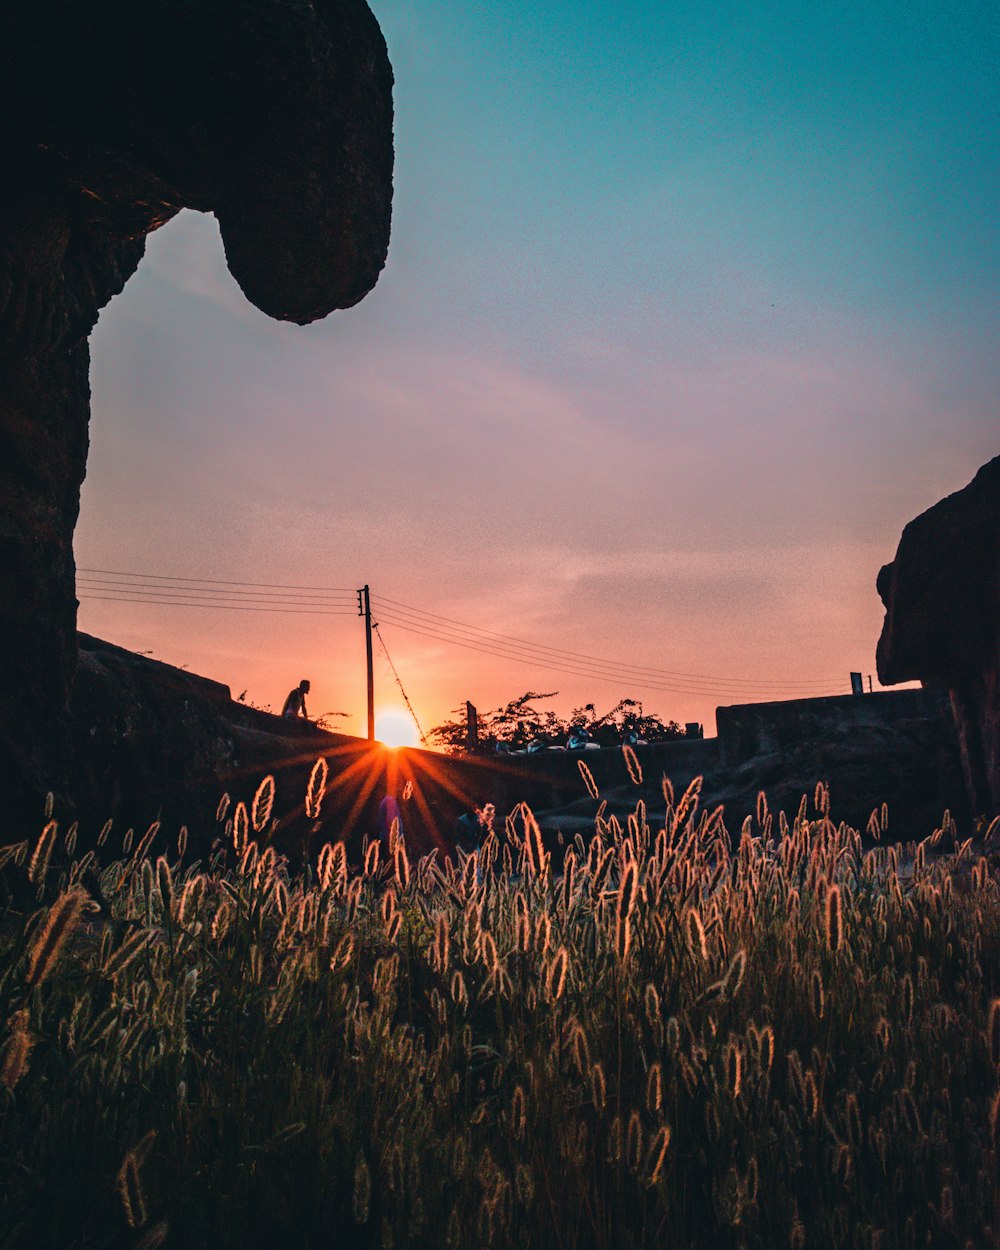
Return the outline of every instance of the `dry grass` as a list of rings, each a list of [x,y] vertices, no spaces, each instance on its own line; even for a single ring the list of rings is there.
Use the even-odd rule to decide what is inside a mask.
[[[668,805],[664,828],[649,828],[641,804],[624,827],[599,817],[593,838],[570,847],[560,876],[530,812],[520,808],[477,855],[454,866],[410,861],[401,842],[352,873],[340,845],[319,849],[312,872],[293,878],[273,848],[260,849],[273,793],[264,782],[250,810],[236,804],[229,827],[238,866],[186,862],[186,833],[170,853],[158,827],[105,867],[47,825],[38,845],[0,850],[8,871],[46,901],[29,915],[8,906],[0,951],[0,1250],[45,1247],[550,1247],[554,1248],[989,1247],[1000,1237],[997,1152],[1000,1134],[1000,889],[987,861],[890,847],[863,852],[859,834],[831,822],[825,787],[776,841],[765,801],[734,840],[717,814],[698,815],[698,785]],[[93,872],[112,914],[95,912],[81,883]],[[317,808],[321,790],[315,773],[307,805]]]

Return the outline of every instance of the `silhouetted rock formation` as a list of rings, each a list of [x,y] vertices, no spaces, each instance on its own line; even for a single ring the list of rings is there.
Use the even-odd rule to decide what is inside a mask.
[[[34,811],[38,793],[51,788],[64,797],[71,770],[67,705],[76,663],[73,537],[88,446],[89,397],[87,337],[102,306],[123,287],[143,256],[144,236],[187,207],[217,214],[230,269],[251,301],[271,316],[304,324],[360,300],[375,283],[386,258],[390,219],[392,160],[391,70],[380,30],[364,0],[243,0],[236,6],[194,0],[154,0],[138,5],[118,0],[3,0],[0,9],[0,152],[5,184],[0,210],[0,652],[0,801],[7,814]]]
[[[915,679],[949,689],[960,744],[969,798],[974,813],[1000,812],[1000,460],[999,456],[982,467],[968,487],[945,498],[905,526],[894,561],[880,570],[877,587],[887,611],[877,651],[877,666],[880,679],[885,685]]]

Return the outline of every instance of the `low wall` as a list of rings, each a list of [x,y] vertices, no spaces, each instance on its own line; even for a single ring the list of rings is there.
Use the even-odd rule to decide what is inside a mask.
[[[795,749],[805,742],[836,742],[867,734],[873,729],[894,727],[905,721],[940,720],[945,728],[952,723],[947,692],[929,689],[908,690],[748,704],[719,707],[716,712],[720,764],[724,767],[737,766],[756,756]]]

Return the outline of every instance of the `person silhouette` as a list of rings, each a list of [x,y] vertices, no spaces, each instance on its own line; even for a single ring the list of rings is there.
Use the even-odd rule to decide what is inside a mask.
[[[286,718],[295,718],[300,717],[307,718],[305,695],[310,692],[310,683],[308,679],[303,679],[296,688],[290,691],[283,705],[282,716]]]

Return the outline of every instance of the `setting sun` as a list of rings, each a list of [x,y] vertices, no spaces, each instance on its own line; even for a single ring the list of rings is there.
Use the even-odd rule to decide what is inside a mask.
[[[411,716],[402,710],[381,711],[375,718],[375,736],[378,741],[389,747],[412,746],[418,745],[419,738],[416,726]]]

